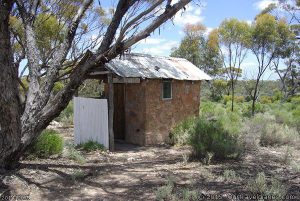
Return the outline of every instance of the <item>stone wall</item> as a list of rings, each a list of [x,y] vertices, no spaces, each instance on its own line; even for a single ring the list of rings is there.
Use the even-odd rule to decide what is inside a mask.
[[[201,81],[184,81],[172,80],[172,100],[162,100],[162,80],[158,79],[146,80],[145,97],[145,145],[157,144],[169,141],[169,134],[172,128],[179,122],[190,116],[195,116],[199,115],[200,93],[200,89]]]

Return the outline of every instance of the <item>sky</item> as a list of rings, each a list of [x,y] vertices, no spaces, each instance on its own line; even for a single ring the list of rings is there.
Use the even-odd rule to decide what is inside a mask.
[[[183,36],[183,26],[187,23],[195,24],[200,22],[207,27],[206,35],[213,29],[218,27],[223,20],[227,18],[236,18],[251,23],[258,13],[272,3],[276,3],[276,0],[201,0],[200,5],[192,4],[188,5],[185,12],[179,12],[175,17],[172,24],[170,21],[163,25],[159,32],[157,31],[150,36],[133,47],[131,52],[136,52],[154,55],[165,56],[169,56],[172,48],[174,47],[178,47]],[[255,76],[256,60],[250,51],[242,66],[244,76],[251,79]],[[271,71],[267,71],[265,74],[264,79],[278,79],[277,75]]]
[[[159,31],[157,30],[148,37],[132,47],[131,52],[143,53],[160,56],[169,56],[172,48],[179,46],[180,42],[184,35],[182,30],[186,23],[195,24],[200,22],[207,27],[206,36],[213,29],[218,27],[225,18],[235,18],[246,21],[250,24],[258,13],[272,3],[275,3],[279,0],[193,0],[194,3],[191,3],[187,6],[185,11],[179,11],[171,22],[170,20],[160,27]],[[256,65],[257,61],[250,51],[242,64],[243,76],[242,78],[253,79],[256,73]],[[105,9],[114,6],[115,0],[106,0],[104,1],[99,1]],[[278,79],[278,76],[270,70],[267,70],[263,78],[264,79]],[[27,60],[23,60],[21,63],[21,70],[27,64]],[[179,0],[172,0],[172,3],[175,3]],[[24,74],[28,74],[28,70],[26,70]]]

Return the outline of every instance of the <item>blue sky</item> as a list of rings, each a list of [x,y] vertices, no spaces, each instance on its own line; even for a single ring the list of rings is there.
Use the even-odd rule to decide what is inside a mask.
[[[155,31],[151,36],[144,40],[133,46],[131,52],[136,52],[162,56],[169,56],[172,48],[174,47],[178,47],[183,36],[183,28],[186,23],[196,24],[200,22],[207,27],[206,35],[213,29],[218,27],[223,20],[227,18],[235,18],[246,21],[250,23],[260,11],[272,3],[275,3],[279,0],[192,0],[198,4],[191,3],[187,6],[185,11],[177,13],[172,23],[170,20],[161,27],[159,31]],[[244,62],[242,67],[243,71],[243,77],[250,79],[254,79],[256,68],[256,60],[249,50],[248,55]],[[114,7],[115,0],[106,0],[104,1],[100,1],[104,8]],[[269,70],[265,74],[264,79],[276,79],[279,77]],[[27,60],[23,60],[21,64],[21,69],[27,64]],[[171,2],[175,3],[179,0],[174,0]],[[27,69],[25,74],[28,74]]]
[[[140,42],[132,48],[132,52],[140,52],[154,55],[169,56],[171,48],[178,46],[183,35],[182,29],[185,23],[192,23],[192,24],[200,22],[207,27],[207,33],[213,29],[218,27],[221,22],[226,18],[235,18],[246,21],[250,23],[260,11],[266,7],[271,3],[276,3],[276,0],[201,0],[201,5],[190,4],[184,13],[178,13],[172,22],[165,23],[159,32],[157,31],[148,38]],[[256,61],[250,50],[243,64],[243,76],[251,79],[255,75]],[[277,79],[276,75],[270,71],[267,71],[263,79]]]

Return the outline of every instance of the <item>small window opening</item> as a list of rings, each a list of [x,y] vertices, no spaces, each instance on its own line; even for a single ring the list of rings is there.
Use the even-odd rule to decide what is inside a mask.
[[[162,98],[166,100],[167,99],[172,99],[172,82],[169,80],[164,80],[162,84]]]

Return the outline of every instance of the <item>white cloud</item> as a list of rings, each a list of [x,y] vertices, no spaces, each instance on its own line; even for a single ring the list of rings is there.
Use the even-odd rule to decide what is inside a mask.
[[[278,0],[261,0],[257,2],[254,4],[254,7],[259,10],[262,10],[266,8],[271,4],[273,3],[277,4],[278,2]]]
[[[204,36],[208,36],[209,34],[214,28],[210,27],[207,27],[204,33]]]
[[[249,25],[251,25],[253,21],[251,20],[246,20],[246,23]]]
[[[194,24],[202,22],[204,19],[203,15],[202,17],[201,15],[204,8],[205,4],[200,6],[198,5],[194,5],[191,3],[186,6],[186,10],[181,12],[179,12],[175,15],[174,20],[173,19],[175,25],[179,26],[183,26],[188,23],[190,24]]]
[[[146,45],[156,45],[161,43],[165,41],[165,39],[155,38],[147,38],[139,42],[139,44]]]
[[[154,55],[159,55],[168,56],[170,53],[171,49],[178,46],[178,42],[176,41],[170,41],[164,40],[164,42],[162,42],[159,44],[153,45],[155,44],[149,45],[145,46],[147,47],[142,47],[140,52],[143,53]]]

